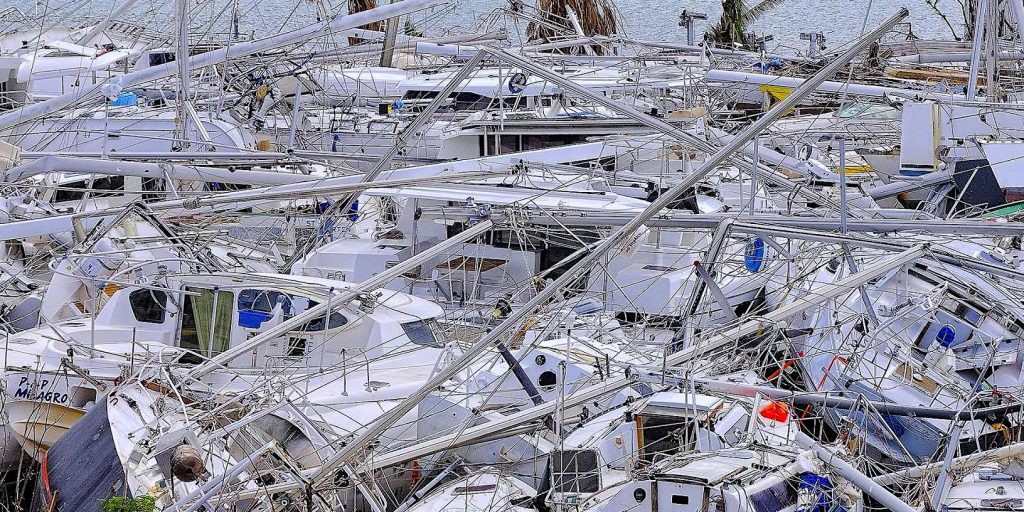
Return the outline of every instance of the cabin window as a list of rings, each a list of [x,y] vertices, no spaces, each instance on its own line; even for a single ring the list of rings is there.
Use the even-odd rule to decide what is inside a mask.
[[[160,178],[142,178],[141,184],[143,193],[142,196],[143,201],[148,202],[162,200],[166,195],[165,184],[165,180]]]
[[[515,108],[519,97],[515,96],[516,97],[495,98],[491,100],[489,107],[492,109],[498,109],[500,108],[511,109]]]
[[[646,265],[642,267],[643,270],[647,270],[659,272],[673,272],[679,269],[673,267],[658,265]]]
[[[552,244],[540,251],[540,265],[539,270],[544,271],[548,271],[547,276],[552,279],[557,279],[563,275],[569,267],[568,265],[562,265],[558,266],[558,264],[575,253],[575,249],[559,245],[557,246]],[[587,289],[590,277],[590,272],[588,271],[567,284],[564,288],[563,294],[567,298],[583,292]],[[588,240],[583,235],[582,240]]]
[[[458,111],[465,110],[480,110],[487,109],[492,102],[492,98],[485,97],[472,92],[460,92],[452,96],[454,103],[454,109]]]
[[[161,52],[157,53],[153,53],[149,54],[149,66],[156,66],[164,64],[175,61],[175,54],[172,52]]]
[[[101,197],[116,195],[110,192],[119,192],[123,191],[125,182],[123,176],[108,176],[93,179],[89,179],[60,184],[56,186],[56,191],[53,202],[58,203],[82,200],[91,189],[94,196]]]
[[[491,484],[487,484],[483,485],[477,485],[458,487],[454,488],[452,494],[458,495],[467,494],[484,493],[493,491],[497,489],[497,485]]]
[[[289,337],[288,342],[287,357],[300,357],[306,354],[306,339],[301,337]]]
[[[405,333],[413,343],[423,346],[440,347],[443,345],[438,338],[437,334],[439,327],[435,319],[426,319],[401,324]]]
[[[600,490],[600,470],[598,466],[597,450],[587,449],[578,450],[554,450],[549,457],[552,491],[558,493],[593,493]]]
[[[122,196],[125,189],[125,178],[122,176],[106,176],[108,177],[97,178],[93,180],[90,188],[92,191],[92,197],[103,197]]]
[[[57,185],[54,197],[53,202],[57,203],[75,201],[80,201],[86,194],[88,185],[87,181],[81,180]]]
[[[194,351],[204,357],[210,357],[229,349],[234,305],[234,294],[229,291],[216,291],[216,297],[213,289],[186,287],[185,291],[198,293],[195,295],[184,295],[180,347]]]
[[[694,441],[690,427],[693,421],[689,418],[668,416],[641,416],[639,426],[642,433],[643,444],[641,448],[643,461],[654,462],[664,457],[678,452],[683,444],[690,445]]]
[[[505,135],[500,137],[497,135],[489,135],[487,138],[488,152],[492,155],[512,153],[521,150],[520,144],[522,137],[515,135]]]
[[[411,100],[420,99],[431,99],[436,97],[439,93],[439,91],[410,90],[406,92],[403,98]]]
[[[137,321],[145,323],[162,324],[166,317],[166,309],[165,307],[167,295],[164,291],[158,290],[141,289],[130,292],[129,300],[134,316]]]
[[[495,229],[485,234],[485,242],[494,247],[519,251],[530,251],[536,248],[529,239],[520,238],[518,231]]]
[[[92,184],[92,189],[98,191],[124,191],[124,176],[108,176],[101,178],[96,178]]]
[[[302,328],[297,330],[307,332],[314,332],[324,330],[324,318],[322,316],[306,323]],[[345,325],[349,322],[346,317],[340,313],[335,312],[331,314],[328,329],[334,329]],[[317,303],[311,302],[311,307]]]
[[[291,297],[293,308],[293,315],[298,315],[319,304],[305,297],[297,296]],[[308,322],[303,326],[294,330],[298,332],[315,332],[324,330],[324,316],[322,316]],[[348,319],[342,314],[338,312],[333,312],[330,316],[328,327],[332,329],[344,326],[348,323]]]
[[[522,135],[521,149],[523,151],[565,146],[586,141],[588,135],[584,133],[576,133],[572,134],[556,134],[534,135]]]
[[[9,94],[7,81],[0,81],[0,110],[8,110],[15,107],[15,103],[13,97]]]

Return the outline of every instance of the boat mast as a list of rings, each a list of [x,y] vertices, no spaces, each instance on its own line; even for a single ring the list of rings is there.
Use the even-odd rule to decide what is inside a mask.
[[[975,101],[977,93],[977,83],[982,56],[982,52],[984,28],[986,21],[989,0],[979,0],[977,7],[976,16],[974,25],[973,42],[971,57],[971,62],[968,82],[967,87],[967,101]]]
[[[190,72],[189,51],[189,27],[188,0],[177,0],[178,42],[176,52],[176,60],[178,64],[178,93],[176,97],[177,121],[177,127],[180,131],[178,148],[182,151],[188,150],[190,146],[188,134],[189,103],[188,82]]]
[[[992,102],[997,102],[999,98],[999,79],[998,70],[999,66],[998,62],[999,54],[999,27],[1000,21],[999,0],[987,0],[988,13],[985,26],[986,44],[985,67],[986,65],[986,95],[988,100]]]
[[[397,39],[398,26],[400,19],[397,15],[388,19],[386,23],[386,29],[379,66],[384,67],[393,67],[393,61],[394,51]]]

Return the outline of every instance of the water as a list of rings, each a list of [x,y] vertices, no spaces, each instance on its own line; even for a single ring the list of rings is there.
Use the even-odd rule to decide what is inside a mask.
[[[781,5],[768,12],[752,24],[752,29],[759,35],[771,34],[776,38],[772,43],[783,49],[806,51],[807,43],[798,39],[801,32],[824,32],[827,39],[827,46],[837,46],[855,39],[864,32],[868,32],[897,12],[900,7],[907,7],[911,14],[908,19],[915,34],[926,39],[950,39],[954,36],[939,16],[922,0],[784,0]],[[675,36],[681,40],[686,37],[684,29],[678,26],[678,14],[684,8],[707,13],[709,22],[717,21],[721,14],[721,2],[717,0],[690,0],[681,2],[670,0],[624,0],[620,9],[627,29],[655,39],[661,33],[665,39]],[[950,7],[956,4],[956,0],[939,1],[947,16],[958,15]],[[629,9],[627,3],[645,7]],[[958,34],[963,33],[963,27],[957,27]],[[699,33],[703,34],[704,26],[699,26]]]
[[[937,13],[922,0],[784,0],[781,4],[753,23],[751,27],[759,36],[770,34],[776,38],[768,45],[783,50],[806,52],[807,42],[800,40],[800,32],[825,32],[828,46],[837,46],[857,38],[863,32],[868,32],[905,6],[910,12],[909,21],[915,34],[924,39],[953,39],[953,33]],[[626,35],[639,39],[685,42],[685,29],[678,26],[679,16],[683,9],[707,14],[708,20],[698,23],[698,41],[708,25],[717,21],[722,11],[721,0],[615,0]],[[459,5],[466,18],[483,15],[504,3],[499,0],[462,1]],[[940,9],[953,23],[958,35],[963,33],[962,18],[957,0],[939,0]]]
[[[912,12],[908,19],[915,34],[926,39],[952,39],[954,34],[937,13],[922,0],[783,0],[780,5],[752,24],[752,29],[759,35],[771,34],[775,38],[768,47],[783,53],[806,52],[808,43],[799,39],[801,32],[825,32],[828,47],[836,48],[872,29],[903,6]],[[626,35],[639,39],[678,42],[685,42],[685,30],[678,26],[678,16],[683,9],[708,14],[708,20],[698,24],[698,39],[708,25],[716,21],[721,13],[721,0],[615,0]],[[317,10],[334,5],[344,6],[344,0],[271,0],[234,0],[238,2],[242,29],[259,37],[315,21]],[[468,32],[481,30],[483,19],[496,8],[508,5],[508,0],[458,0],[438,13],[414,16],[419,28],[429,35],[438,35],[444,32]],[[86,16],[103,16],[121,0],[36,0],[0,0],[0,8],[13,5],[28,13],[46,11],[47,26]],[[172,32],[174,0],[164,0],[157,2],[141,1],[132,14],[135,19],[155,30],[162,29]],[[222,9],[231,5],[229,0],[188,0],[193,9],[193,25],[222,24],[229,18]],[[958,0],[939,0],[940,9],[951,19],[958,36],[964,32]],[[513,33],[515,29],[510,18],[491,20],[496,23],[489,28],[507,26]]]

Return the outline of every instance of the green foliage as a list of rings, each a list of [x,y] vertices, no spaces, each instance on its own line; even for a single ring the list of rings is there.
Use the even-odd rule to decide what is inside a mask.
[[[715,25],[709,28],[707,36],[711,41],[721,46],[728,46],[734,44],[740,44],[752,48],[753,43],[748,32],[749,25],[771,10],[779,6],[783,0],[762,0],[752,7],[748,9],[744,0],[722,0],[723,15]]]
[[[565,34],[570,34],[572,38],[578,37],[568,21],[568,8],[572,9],[575,13],[585,36],[603,35],[611,36],[620,32],[617,20],[617,12],[613,0],[537,0],[536,7],[538,14],[538,19],[531,21],[527,28],[527,37],[533,41],[556,41],[564,38]],[[594,45],[592,49],[598,54],[603,54],[604,49],[599,45]]]
[[[156,498],[149,495],[145,495],[131,498],[120,496],[113,496],[106,500],[100,500],[101,506],[101,512],[153,512],[156,506]]]
[[[415,37],[423,37],[424,33],[418,29],[414,23],[409,19],[407,17],[404,23],[403,32],[407,35]]]

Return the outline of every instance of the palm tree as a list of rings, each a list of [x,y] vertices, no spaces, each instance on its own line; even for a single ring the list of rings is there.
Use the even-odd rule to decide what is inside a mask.
[[[347,0],[348,10],[349,14],[353,14],[376,8],[377,6],[376,0]],[[384,26],[383,22],[374,22],[357,28],[369,30],[380,31],[384,31]],[[363,41],[359,38],[349,37],[349,45],[354,45]]]
[[[527,28],[527,35],[530,40],[541,41],[549,41],[556,40],[565,33],[556,30],[554,26],[569,26],[567,19],[568,15],[567,6],[575,12],[585,35],[589,36],[598,35],[610,36],[619,32],[619,28],[615,12],[615,8],[611,0],[537,0],[537,6],[538,16],[542,19],[540,23],[531,21]],[[595,52],[600,53],[600,47],[594,46]]]
[[[723,14],[718,23],[711,27],[706,34],[706,38],[720,46],[739,44],[746,46],[754,46],[748,31],[750,23],[754,22],[767,12],[781,4],[783,0],[763,0],[753,7],[748,8],[743,0],[722,0]]]

